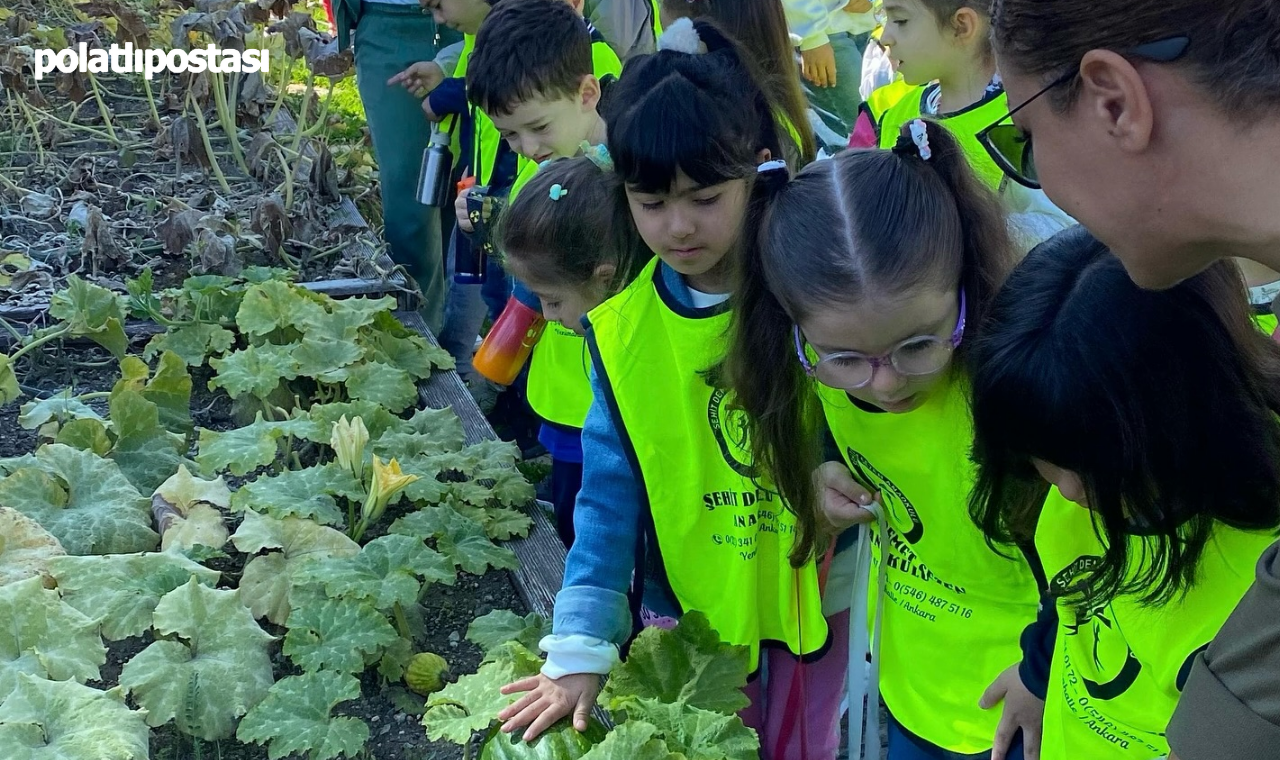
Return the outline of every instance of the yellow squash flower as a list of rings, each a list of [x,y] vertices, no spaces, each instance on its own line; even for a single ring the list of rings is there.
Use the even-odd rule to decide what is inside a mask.
[[[362,524],[371,524],[381,517],[391,499],[412,483],[420,478],[416,475],[403,473],[399,464],[395,458],[384,464],[376,454],[373,458],[373,475],[369,493],[362,510]]]

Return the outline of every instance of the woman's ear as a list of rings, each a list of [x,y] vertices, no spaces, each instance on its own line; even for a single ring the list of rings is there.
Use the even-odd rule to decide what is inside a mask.
[[[773,156],[771,150],[767,148],[762,148],[757,155],[757,165],[761,165],[772,160]]]

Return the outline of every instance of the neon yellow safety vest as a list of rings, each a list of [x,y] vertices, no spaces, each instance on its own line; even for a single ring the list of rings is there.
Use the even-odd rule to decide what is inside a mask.
[[[902,414],[868,412],[856,406],[844,391],[818,386],[828,426],[856,480],[880,494],[888,526],[887,546],[879,528],[873,528],[871,600],[876,601],[881,553],[885,560],[886,598],[881,613],[881,696],[894,717],[914,735],[949,751],[966,754],[989,751],[1000,715],[998,710],[984,711],[978,707],[979,697],[996,676],[1021,660],[1020,632],[1036,618],[1040,591],[1028,562],[1003,557],[992,550],[968,514],[968,500],[976,477],[969,456],[974,436],[965,387],[961,380],[948,380],[918,409]]]
[[[990,157],[986,150],[977,140],[978,133],[1007,114],[1009,109],[1006,95],[1002,90],[995,94],[990,94],[982,100],[959,111],[934,117],[956,137],[977,176],[993,190],[998,191],[1005,181],[1005,174]],[[930,87],[917,87],[915,91],[906,93],[886,112],[880,121],[878,130],[881,148],[890,149],[896,144],[901,127],[913,119],[920,118],[924,112],[923,106]]]
[[[1275,333],[1280,322],[1275,314],[1270,312],[1270,307],[1263,307],[1268,310],[1264,312],[1258,311],[1253,316],[1254,322],[1261,331],[1268,335]]]
[[[661,0],[652,0],[653,20],[653,25],[655,37],[655,42],[663,33],[663,26],[661,20],[661,9],[660,11]]]
[[[557,322],[549,324],[535,345],[530,359],[527,393],[528,402],[535,413],[542,419],[557,426],[582,430],[592,399],[592,394],[589,377],[590,360],[583,337]],[[516,196],[538,171],[539,165],[521,156],[520,171],[509,198],[514,202]]]
[[[463,47],[460,53],[458,61],[455,67],[453,77],[465,80],[466,73],[469,65],[469,59],[474,50],[475,36],[467,34],[463,38]],[[453,156],[461,157],[460,131],[451,127],[451,137],[450,148]],[[456,125],[461,119],[461,115],[454,115],[452,124]]]
[[[652,519],[644,521],[650,547],[656,547],[671,595],[682,609],[705,612],[723,641],[750,647],[752,671],[758,666],[760,645],[771,641],[800,656],[824,653],[830,636],[822,611],[815,563],[794,570],[787,558],[796,533],[795,518],[772,491],[756,487],[740,424],[730,412],[726,391],[709,386],[704,373],[724,357],[730,314],[726,304],[700,309],[680,305],[669,291],[654,258],[629,287],[590,312],[589,342],[596,371],[618,430],[643,489],[643,501]]]
[[[590,361],[584,338],[558,322],[549,323],[533,349],[527,386],[528,402],[538,417],[557,426],[581,430],[592,402],[592,392],[589,379]]]
[[[1195,657],[1211,641],[1254,580],[1256,562],[1275,536],[1219,526],[1198,565],[1196,584],[1185,597],[1158,606],[1143,606],[1134,597],[1123,597],[1077,614],[1066,598],[1057,600],[1059,622],[1044,715],[1042,760],[1150,760],[1171,752],[1164,735]],[[1039,518],[1035,542],[1052,592],[1059,593],[1081,582],[1080,575],[1098,562],[1103,551],[1088,510],[1064,499],[1054,488]],[[1149,550],[1147,538],[1130,537],[1131,557],[1140,558]]]
[[[879,125],[887,112],[905,97],[918,89],[899,78],[894,81],[873,90],[865,101],[874,123]]]

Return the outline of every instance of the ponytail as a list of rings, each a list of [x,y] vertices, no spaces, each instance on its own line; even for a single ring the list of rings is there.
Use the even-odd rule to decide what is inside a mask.
[[[793,350],[790,327],[791,318],[768,286],[761,235],[753,235],[743,239],[736,278],[729,352],[723,366],[728,384],[733,388],[734,406],[745,414],[747,434],[759,487],[783,494],[788,508],[797,515],[797,534],[791,552],[791,561],[798,566],[813,556],[824,535],[816,511],[799,505],[816,505],[816,494],[810,473],[821,459],[819,406]],[[769,171],[766,164],[758,174],[747,218],[761,219],[760,232],[767,228],[774,199],[787,187],[789,178],[785,169]]]
[[[960,143],[944,126],[932,120],[917,119],[903,125],[893,152],[909,160],[918,159],[932,169],[950,191],[959,217],[962,252],[961,282],[968,299],[968,322],[975,326],[982,324],[999,289],[1017,262],[1016,249],[1010,238],[1005,214],[996,198],[976,176]],[[928,159],[923,158],[919,141],[927,146]],[[962,349],[959,354],[965,361],[970,352]]]
[[[956,139],[936,123],[919,120],[904,126],[895,150],[851,150],[808,166],[789,183],[775,184],[762,175],[752,211],[760,218],[759,234],[744,242],[737,276],[730,353],[724,364],[739,407],[746,415],[746,430],[760,478],[771,483],[797,518],[798,533],[791,560],[798,565],[820,553],[828,536],[812,475],[822,461],[823,418],[820,403],[797,358],[792,329],[825,307],[855,303],[866,294],[895,295],[926,286],[941,289],[964,288],[970,324],[979,324],[1015,257],[998,201],[974,176]],[[959,367],[965,369],[967,342],[958,349]]]

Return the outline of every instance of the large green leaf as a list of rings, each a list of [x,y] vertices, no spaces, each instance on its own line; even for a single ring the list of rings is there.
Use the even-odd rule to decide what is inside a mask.
[[[295,572],[311,563],[334,557],[355,557],[360,551],[360,546],[343,534],[313,521],[292,517],[279,520],[249,511],[231,540],[241,552],[251,555],[270,548],[282,550],[251,558],[246,566],[239,585],[238,593],[243,603],[250,608],[255,617],[265,617],[277,624],[284,625],[290,615],[290,599]]]
[[[290,516],[309,518],[328,525],[340,525],[345,518],[335,503],[334,495],[347,495],[359,498],[361,486],[348,471],[331,464],[297,470],[287,470],[278,475],[260,478],[244,485],[233,496],[231,505],[234,512],[250,509],[279,519]]]
[[[613,669],[601,700],[612,710],[620,699],[648,698],[667,703],[682,702],[695,707],[732,716],[750,703],[741,690],[746,686],[750,657],[746,647],[724,644],[702,613],[694,611],[684,614],[678,626],[671,631],[650,627],[641,632],[633,643],[626,661]]]
[[[45,578],[47,584],[51,583],[48,567],[49,561],[55,557],[66,555],[65,551],[55,537],[30,518],[11,508],[0,507],[0,586],[35,576]]]
[[[100,623],[103,637],[112,642],[141,634],[151,627],[153,613],[161,598],[193,579],[210,587],[216,586],[221,573],[205,568],[178,553],[150,553],[61,557],[50,560],[49,567],[65,602]]]
[[[212,476],[226,470],[234,475],[243,475],[274,462],[279,452],[278,440],[287,435],[299,436],[310,431],[313,425],[309,419],[301,418],[278,421],[265,421],[259,413],[254,423],[225,432],[200,429],[199,452],[196,459],[203,473]]]
[[[182,732],[210,741],[231,736],[236,720],[264,698],[273,682],[272,666],[267,647],[275,639],[260,628],[233,591],[210,589],[194,579],[162,597],[153,614],[154,627],[158,635],[178,637],[154,642],[128,662],[121,672],[120,683],[147,712],[147,723],[156,727],[172,720]]]
[[[169,431],[161,424],[159,407],[136,390],[122,389],[112,392],[109,405],[113,431],[116,437],[110,456],[133,485],[146,494],[151,492],[177,471],[185,460],[183,454],[187,448],[185,437]]]
[[[311,406],[307,413],[314,426],[314,430],[307,437],[314,442],[329,445],[332,425],[337,422],[344,416],[350,420],[360,416],[373,441],[406,423],[377,404],[366,401],[350,401]]]
[[[0,355],[0,404],[6,404],[21,397],[23,393],[13,368],[12,362],[7,355]]]
[[[123,357],[128,347],[128,340],[124,332],[125,312],[124,298],[103,287],[89,283],[75,275],[70,275],[67,280],[67,288],[54,294],[51,299],[49,314],[56,319],[63,321],[70,327],[72,335],[91,339],[106,348],[117,357]]]
[[[667,703],[647,698],[628,697],[619,704],[614,712],[624,714],[628,723],[638,721],[653,725],[671,751],[680,753],[690,760],[758,760],[759,741],[755,732],[744,725],[739,717],[696,708],[682,702]]]
[[[359,674],[366,666],[366,661],[401,638],[384,617],[365,600],[353,598],[330,599],[321,592],[295,593],[283,650],[298,666],[308,671],[326,669]]]
[[[368,347],[365,354],[366,358],[399,367],[419,379],[428,377],[435,369],[447,370],[455,368],[455,361],[451,355],[442,348],[432,345],[420,336],[397,337],[385,331],[373,330],[363,341]]]
[[[243,332],[256,337],[266,336],[286,327],[299,327],[322,318],[326,311],[300,287],[279,281],[269,281],[252,286],[245,291],[235,320]]]
[[[66,445],[104,457],[109,454],[114,444],[109,435],[105,424],[97,420],[87,419],[73,419],[60,427],[53,442]]]
[[[403,420],[393,429],[381,434],[371,431],[373,451],[382,457],[403,460],[422,455],[434,455],[462,450],[464,441],[464,433],[460,419],[452,409],[420,409],[408,420]]]
[[[650,723],[632,721],[620,725],[609,731],[607,736],[589,752],[582,756],[582,760],[615,760],[620,757],[629,760],[684,760],[686,756],[672,752],[658,735],[658,729]]]
[[[150,504],[126,478],[115,463],[91,453],[59,444],[49,444],[42,447],[10,475],[0,480],[0,503],[18,510],[35,520],[56,537],[70,554],[125,553],[151,550],[157,546],[159,537],[151,528]]]
[[[300,343],[294,344],[293,356],[297,364],[296,370],[301,377],[318,377],[357,362],[362,358],[362,350],[352,342],[318,338],[308,335]]]
[[[510,734],[498,731],[485,743],[479,760],[578,760],[586,756],[596,743],[605,738],[605,728],[592,718],[586,732],[579,732],[573,728],[569,719],[563,719],[551,727],[532,742],[522,741],[520,733]],[[625,758],[623,754],[614,758]]]
[[[231,349],[235,342],[235,333],[218,325],[202,323],[171,328],[165,333],[155,336],[148,343],[143,354],[144,358],[149,361],[162,352],[172,352],[188,365],[197,367],[203,365],[207,357],[222,355]]]
[[[104,692],[69,681],[50,682],[30,675],[23,675],[8,698],[0,702],[0,757],[11,760],[146,760],[149,756],[149,731],[140,711],[129,710],[118,690]]]
[[[278,760],[292,753],[304,753],[312,760],[326,760],[343,755],[353,757],[361,752],[369,737],[369,729],[363,721],[352,717],[334,717],[331,712],[336,705],[360,698],[360,684],[353,675],[330,671],[316,671],[283,679],[273,686],[268,696],[241,721],[236,737],[243,742],[267,744],[270,760]]]
[[[168,430],[185,435],[193,429],[190,404],[192,388],[192,381],[185,364],[177,354],[165,351],[161,356],[154,375],[147,382],[142,392],[144,397],[158,406],[161,424]]]
[[[369,401],[383,406],[389,411],[397,413],[413,405],[418,399],[417,388],[408,372],[388,364],[377,362],[367,362],[349,368],[346,383],[347,392],[351,399]]]
[[[38,429],[50,421],[56,421],[62,424],[77,419],[104,420],[98,412],[83,402],[69,388],[47,399],[29,402],[23,405],[18,420],[19,425],[25,429],[32,430]]]
[[[365,599],[378,609],[388,611],[398,603],[404,608],[417,603],[423,582],[453,584],[455,573],[449,561],[417,539],[402,535],[387,535],[374,540],[365,545],[356,557],[330,559],[310,565],[300,571],[302,578],[323,584],[329,596],[344,596]]]
[[[535,612],[522,617],[509,610],[495,610],[475,620],[468,627],[466,638],[487,653],[509,642],[518,642],[531,650],[536,650],[542,638],[551,633],[551,622]]]
[[[464,572],[482,576],[488,567],[504,570],[513,570],[519,566],[515,553],[490,541],[480,523],[462,516],[451,507],[427,507],[400,518],[391,524],[391,533],[435,539],[437,549]]]
[[[10,694],[19,682],[19,675],[25,673],[54,680],[74,679],[81,682],[99,678],[99,667],[106,662],[106,649],[97,631],[96,622],[61,600],[56,591],[45,589],[41,577],[33,577],[0,587],[0,652],[0,701]]]
[[[234,399],[248,394],[258,398],[266,398],[284,381],[295,379],[298,375],[297,362],[293,356],[294,344],[283,345],[268,344],[261,346],[252,346],[209,361],[218,374],[208,382],[210,389],[222,388]]]
[[[497,719],[497,714],[517,699],[517,695],[503,695],[500,691],[501,687],[520,679],[537,673],[542,660],[522,648],[516,649],[514,644],[512,650],[517,656],[498,659],[483,664],[476,673],[464,676],[431,696],[427,704],[427,711],[422,721],[429,739],[434,741],[445,740],[458,744],[466,744],[475,732],[487,730]]]

